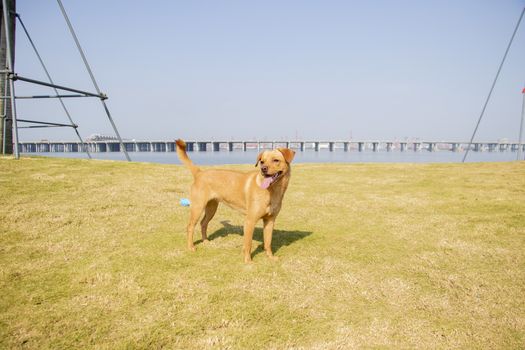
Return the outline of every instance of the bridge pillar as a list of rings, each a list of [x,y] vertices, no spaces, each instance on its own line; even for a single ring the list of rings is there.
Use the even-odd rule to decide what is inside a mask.
[[[363,152],[364,150],[364,142],[358,142],[358,150],[359,152]]]
[[[220,143],[218,142],[214,142],[212,143],[213,145],[213,151],[216,152],[220,151]]]
[[[392,149],[393,143],[391,142],[387,142],[386,147],[388,152],[392,151]]]
[[[428,150],[429,152],[433,152],[435,149],[435,144],[433,143],[428,143]]]
[[[421,147],[421,143],[416,142],[412,145],[414,145],[414,150],[415,152],[420,151]]]
[[[334,151],[334,147],[335,143],[333,142],[329,142],[329,151],[332,152]]]
[[[379,143],[377,142],[373,142],[372,144],[373,152],[377,152],[378,151],[378,147]]]
[[[305,142],[300,142],[300,151],[303,152],[304,152],[305,146]]]
[[[405,151],[407,147],[407,143],[405,142],[401,142],[400,144],[400,148],[401,152],[404,152]]]
[[[319,151],[319,142],[316,142],[315,141],[314,146],[316,152]]]
[[[343,147],[344,147],[344,151],[346,152],[350,151],[349,150],[350,143],[348,142],[344,142]]]

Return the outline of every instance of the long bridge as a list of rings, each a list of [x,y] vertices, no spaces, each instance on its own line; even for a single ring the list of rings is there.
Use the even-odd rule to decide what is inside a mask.
[[[188,151],[204,152],[209,151],[217,152],[222,151],[243,151],[271,149],[280,147],[284,147],[300,151],[310,150],[315,151],[327,150],[332,152],[337,150],[362,152],[367,151],[417,151],[449,151],[456,152],[465,151],[469,146],[469,142],[445,141],[319,141],[314,140],[310,141],[186,141]],[[19,152],[26,153],[71,152],[83,152],[87,151],[95,153],[100,152],[121,152],[121,144],[116,140],[98,140],[83,143],[66,141],[19,142]],[[142,141],[128,140],[123,142],[127,152],[176,152],[175,141]],[[525,143],[511,142],[475,142],[470,145],[470,151],[482,152],[484,151],[493,152],[516,151],[520,148],[525,152]]]

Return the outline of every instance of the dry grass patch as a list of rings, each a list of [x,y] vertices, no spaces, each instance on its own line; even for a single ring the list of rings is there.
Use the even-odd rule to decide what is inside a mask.
[[[210,245],[197,244],[197,253],[186,252],[184,231],[189,210],[177,204],[181,197],[187,197],[191,176],[186,169],[173,165],[34,158],[12,159],[0,157],[0,311],[0,348],[109,348],[260,349],[455,348],[524,348],[525,340],[525,163],[435,164],[301,164],[294,166],[291,184],[274,234],[274,249],[281,260],[272,263],[262,255],[262,232],[259,226],[255,234],[255,265],[242,264],[242,215],[222,206],[209,226]],[[229,166],[235,169],[252,170],[253,166]]]

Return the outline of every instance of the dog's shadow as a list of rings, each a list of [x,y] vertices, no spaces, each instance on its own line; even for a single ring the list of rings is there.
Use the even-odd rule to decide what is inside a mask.
[[[274,253],[278,251],[281,248],[292,244],[297,241],[309,236],[313,233],[309,231],[295,231],[275,230],[274,228],[272,242],[272,249]],[[243,227],[239,226],[231,225],[229,220],[225,220],[220,223],[224,226],[208,236],[209,241],[220,237],[225,237],[232,234],[243,236]],[[264,251],[263,242],[263,232],[262,228],[256,227],[254,231],[253,240],[261,242],[261,243],[252,253],[252,257]]]

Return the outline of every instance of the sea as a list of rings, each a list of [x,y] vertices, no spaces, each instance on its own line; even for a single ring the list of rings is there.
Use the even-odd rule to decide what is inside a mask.
[[[415,151],[408,150],[404,152],[396,151],[365,151],[361,152],[337,150],[333,151],[323,150],[318,151],[307,150],[296,152],[293,163],[457,163],[461,163],[465,152],[439,151],[430,152],[425,150]],[[258,152],[254,150],[240,151],[198,152],[188,152],[189,157],[197,164],[206,165],[237,164],[255,164]],[[128,152],[132,161],[165,164],[180,164],[176,152]],[[465,162],[504,162],[517,160],[517,152],[510,151],[496,152],[480,152],[470,151]],[[25,156],[37,156],[67,158],[88,158],[86,153],[69,153],[53,152],[49,153],[24,153]],[[92,159],[126,161],[124,154],[119,152],[102,152],[98,153],[91,153]]]

